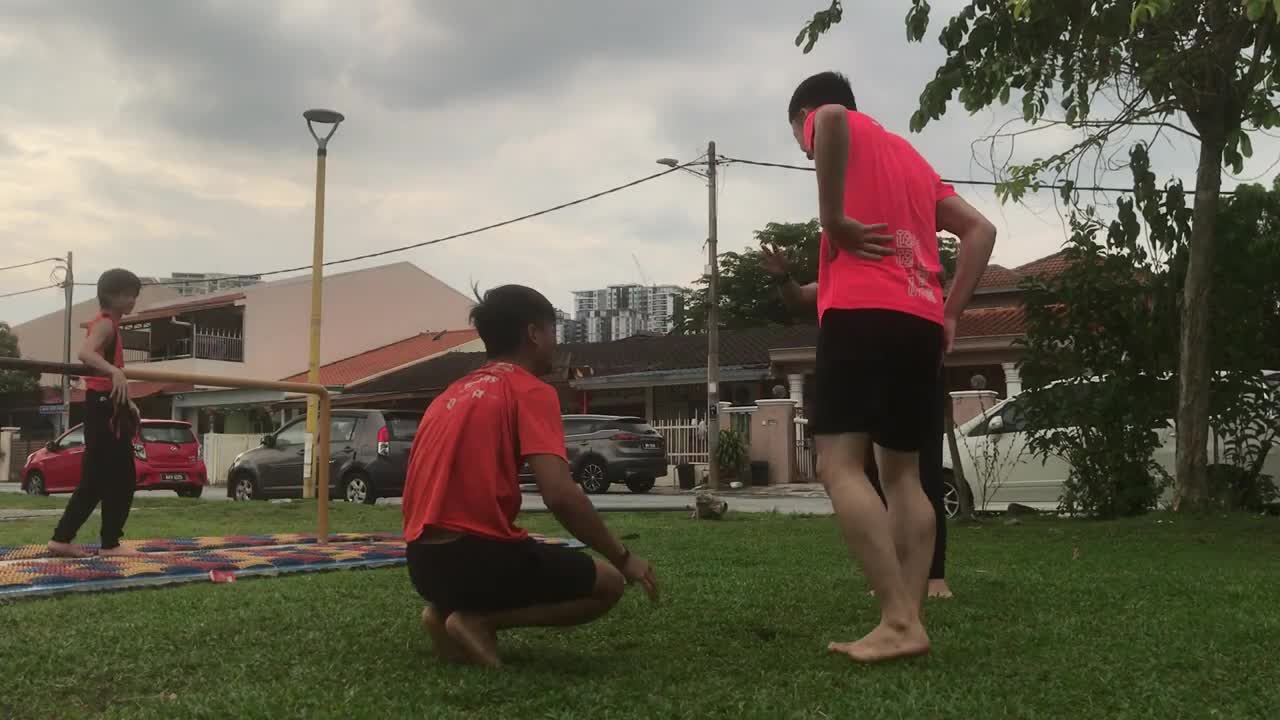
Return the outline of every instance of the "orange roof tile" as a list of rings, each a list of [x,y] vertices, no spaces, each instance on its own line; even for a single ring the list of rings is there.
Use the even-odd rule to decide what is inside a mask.
[[[1065,256],[1065,250],[1030,262],[1019,267],[1014,270],[1022,275],[1041,276],[1055,276],[1062,272],[1070,263]]]
[[[1000,265],[992,264],[987,267],[977,286],[977,290],[991,290],[1017,288],[1022,280],[1021,275]]]
[[[1025,310],[1021,307],[995,307],[991,308],[971,308],[963,312],[958,323],[957,337],[989,337],[1021,334],[1025,332]]]
[[[320,370],[320,381],[324,386],[347,385],[385,371],[447,351],[453,348],[478,339],[478,334],[475,330],[467,329],[420,334],[397,342],[322,366]],[[304,372],[283,379],[290,382],[306,382],[308,373]]]

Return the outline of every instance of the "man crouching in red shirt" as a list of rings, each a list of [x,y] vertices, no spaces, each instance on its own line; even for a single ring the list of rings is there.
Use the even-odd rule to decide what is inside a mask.
[[[556,339],[554,307],[542,294],[524,286],[508,285],[489,290],[471,312],[471,319],[485,345],[489,363],[450,386],[427,410],[413,444],[403,497],[404,535],[409,573],[415,588],[429,604],[421,617],[439,655],[448,660],[500,666],[496,632],[510,628],[582,625],[605,615],[620,599],[628,582],[639,582],[653,600],[658,597],[651,563],[631,553],[615,538],[569,473],[558,394],[538,377],[552,371]],[[517,475],[522,461],[529,463],[546,506],[570,533],[607,559],[602,560],[570,548],[537,543],[515,524],[522,498]]]

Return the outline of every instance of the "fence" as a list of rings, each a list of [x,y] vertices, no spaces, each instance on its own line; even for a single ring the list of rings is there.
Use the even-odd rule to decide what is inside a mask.
[[[795,427],[795,449],[797,482],[816,482],[816,451],[808,429],[808,419],[797,415],[794,419]]]
[[[229,434],[209,433],[202,437],[202,452],[210,484],[220,485],[225,483],[230,465],[238,455],[261,445],[262,435]]]
[[[728,419],[728,429],[742,436],[744,442],[749,446],[751,437],[752,417],[756,409],[756,406],[721,406]]]
[[[707,464],[709,460],[707,425],[705,420],[677,418],[673,419],[654,421],[653,428],[662,435],[665,440],[670,462],[675,465],[686,463],[695,464]]]

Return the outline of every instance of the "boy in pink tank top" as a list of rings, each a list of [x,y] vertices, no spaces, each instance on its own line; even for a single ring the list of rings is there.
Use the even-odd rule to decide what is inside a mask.
[[[920,618],[934,549],[935,514],[920,484],[920,452],[934,426],[943,356],[952,349],[958,317],[969,302],[988,261],[995,239],[995,226],[958,196],[908,142],[857,110],[852,89],[844,76],[829,71],[810,77],[795,88],[787,115],[802,152],[815,161],[822,231],[818,283],[802,286],[789,277],[780,259],[769,263],[789,305],[817,305],[819,324],[816,366],[816,403],[811,421],[819,457],[819,476],[827,490],[845,541],[859,560],[881,606],[880,624],[857,642],[830,643],[829,649],[865,663],[927,653],[930,642]],[[945,230],[961,239],[956,278],[944,301],[936,232]],[[873,450],[885,502],[869,482],[865,459]]]
[[[85,447],[83,456],[81,481],[72,495],[48,545],[54,555],[83,558],[90,552],[71,543],[99,502],[101,506],[101,555],[131,554],[119,545],[130,510],[136,483],[136,468],[134,462],[133,437],[139,414],[128,393],[128,381],[123,372],[124,359],[120,325],[121,318],[132,312],[141,288],[140,280],[128,270],[115,269],[104,272],[96,284],[100,312],[89,324],[86,338],[78,355],[79,361],[102,374],[85,377],[84,429]]]

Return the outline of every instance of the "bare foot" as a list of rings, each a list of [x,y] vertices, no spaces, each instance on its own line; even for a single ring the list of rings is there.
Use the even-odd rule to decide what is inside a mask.
[[[900,658],[914,657],[927,654],[931,646],[923,625],[917,624],[905,628],[897,629],[882,623],[859,641],[844,643],[829,643],[828,651],[843,654],[857,662],[870,663]]]
[[[944,599],[952,599],[954,596],[945,579],[930,579],[928,583],[928,597]]]
[[[121,545],[113,548],[100,550],[98,555],[106,557],[123,557],[162,556],[162,553],[143,553],[128,547]]]
[[[431,638],[435,652],[445,661],[456,663],[465,663],[470,661],[470,657],[453,639],[446,630],[445,624],[433,607],[429,606],[422,612],[422,625]]]
[[[94,556],[92,552],[80,546],[68,543],[51,541],[47,543],[47,548],[51,555],[64,558],[85,558]]]
[[[501,667],[498,651],[496,631],[478,618],[459,612],[452,612],[444,623],[446,633],[470,661],[490,667]]]

